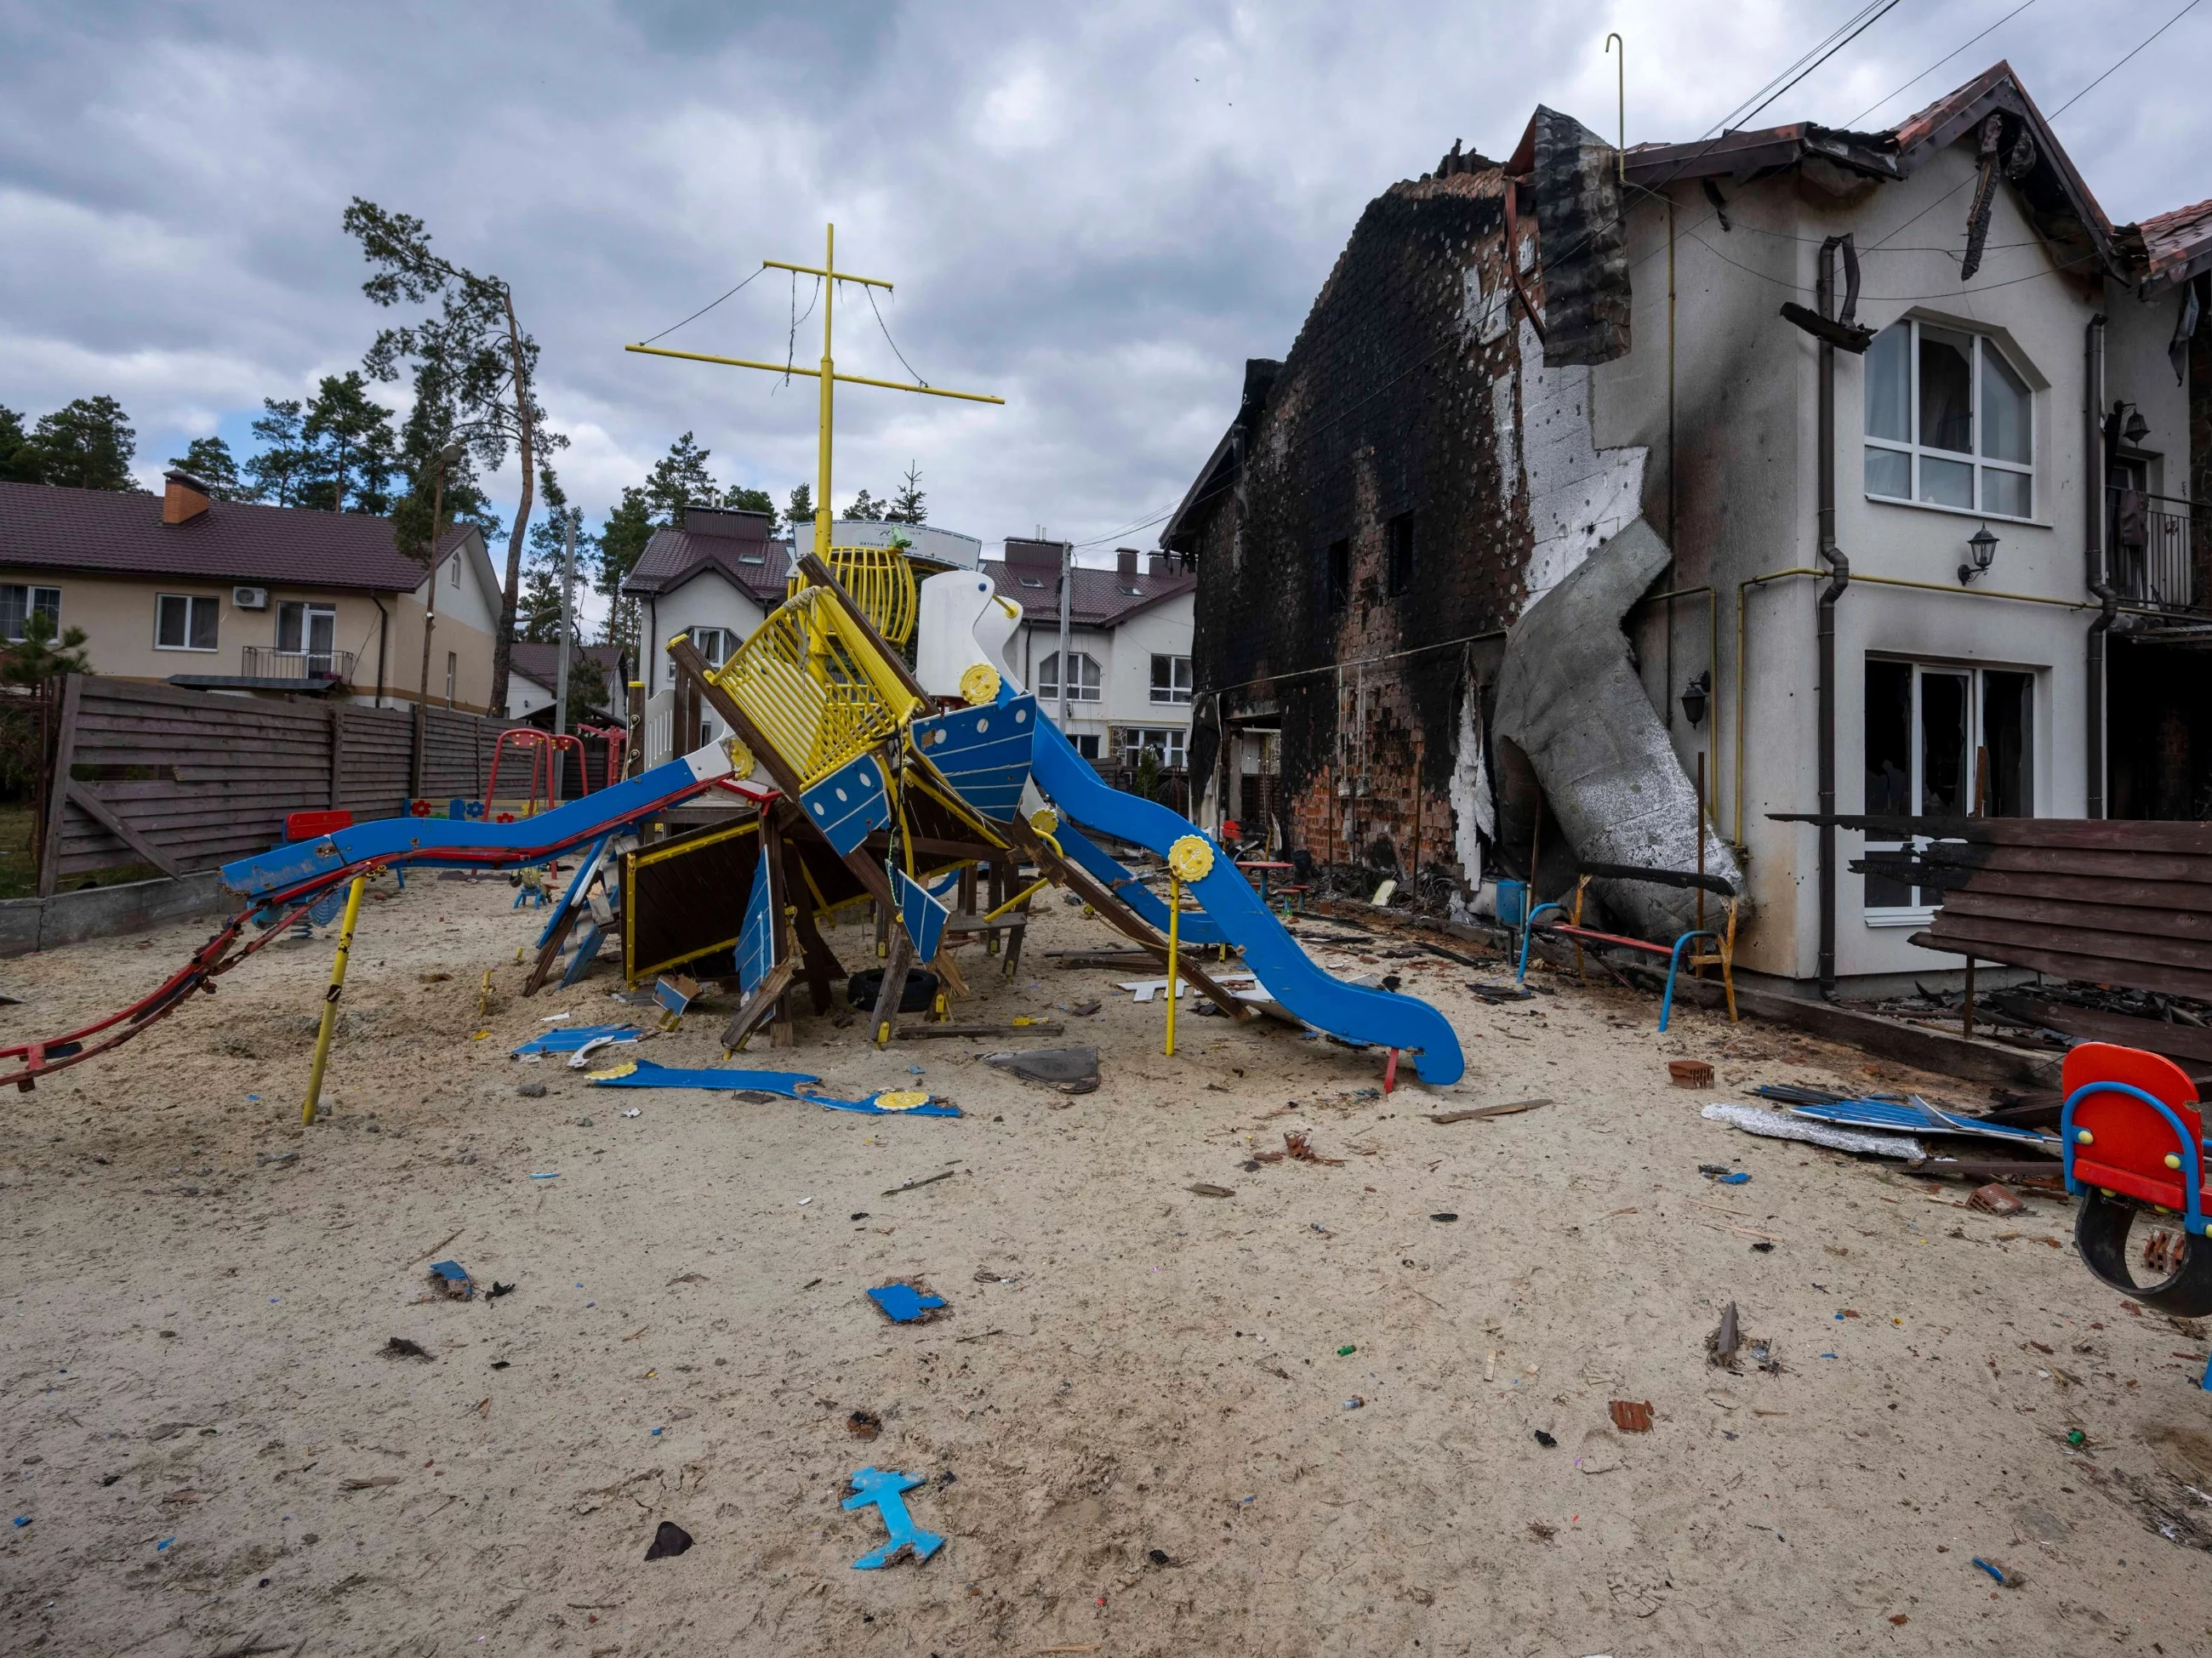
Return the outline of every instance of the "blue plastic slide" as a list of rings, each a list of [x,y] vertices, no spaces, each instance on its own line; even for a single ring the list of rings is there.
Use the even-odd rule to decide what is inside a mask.
[[[317,839],[300,841],[222,866],[222,884],[248,899],[293,893],[371,864],[495,867],[544,861],[594,839],[619,824],[633,823],[702,792],[729,770],[727,756],[719,746],[711,745],[554,809],[508,823],[407,817],[370,821]]]
[[[1414,997],[1348,985],[1318,969],[1262,902],[1241,871],[1189,822],[1168,808],[1110,788],[1056,727],[1037,721],[1031,775],[1066,818],[1164,856],[1178,839],[1201,835],[1216,853],[1212,871],[1190,887],[1221,938],[1242,949],[1243,959],[1275,1000],[1307,1023],[1349,1041],[1397,1048],[1414,1055],[1417,1072],[1424,1082],[1445,1085],[1459,1079],[1464,1068],[1462,1049],[1451,1024],[1438,1011]],[[1165,905],[1154,896],[1159,928],[1166,930]],[[1133,902],[1139,888],[1123,885],[1115,889]],[[1060,837],[1071,858],[1085,864],[1066,837]]]

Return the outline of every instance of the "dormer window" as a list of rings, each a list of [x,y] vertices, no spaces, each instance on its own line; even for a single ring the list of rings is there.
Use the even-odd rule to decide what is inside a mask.
[[[1882,331],[1865,355],[1865,494],[1873,497],[2014,519],[2033,518],[2033,391],[1994,337],[1908,319]]]
[[[1020,585],[1025,588],[1042,589],[1046,585],[1042,579],[1024,576],[1018,579]]]

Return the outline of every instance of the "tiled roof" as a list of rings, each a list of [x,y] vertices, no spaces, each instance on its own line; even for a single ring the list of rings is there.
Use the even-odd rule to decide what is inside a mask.
[[[685,525],[656,529],[622,588],[626,596],[653,596],[672,590],[707,568],[715,569],[762,604],[771,607],[783,600],[791,561],[790,544],[767,538],[768,515],[742,512],[687,507]]]
[[[1070,607],[1072,625],[1094,629],[1110,628],[1156,604],[1196,590],[1196,574],[1184,570],[1161,575],[1141,571],[1126,584],[1115,569],[1079,567],[1073,570]],[[1059,604],[1054,571],[1048,566],[1041,568],[986,562],[981,568],[994,580],[999,592],[1023,605],[1027,622],[1057,623]],[[1041,585],[1032,587],[1023,585],[1024,577]]]
[[[408,592],[422,585],[426,568],[397,549],[390,519],[374,516],[221,501],[180,525],[162,523],[163,497],[147,492],[97,490],[0,482],[0,565],[267,585],[310,586],[373,592]],[[477,532],[471,525],[456,525],[445,537],[441,556]]]
[[[514,671],[549,689],[556,685],[558,671],[558,644],[518,641],[512,646],[512,665]],[[575,646],[572,657],[572,668],[576,659],[587,659],[599,664],[611,694],[617,685],[620,647],[611,644]]]
[[[2204,268],[2212,252],[2212,201],[2203,201],[2143,220],[2137,228],[2142,238],[2148,282],[2154,287],[2180,281]]]

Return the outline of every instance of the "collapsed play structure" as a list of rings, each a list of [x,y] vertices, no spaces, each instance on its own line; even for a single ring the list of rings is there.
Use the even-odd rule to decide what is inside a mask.
[[[909,974],[927,966],[958,987],[948,944],[999,929],[1044,884],[1062,889],[1237,1021],[1259,1016],[1255,999],[1229,990],[1191,952],[1239,951],[1274,1008],[1346,1042],[1407,1054],[1424,1082],[1449,1084],[1464,1070],[1458,1038],[1441,1012],[1415,997],[1341,981],[1316,966],[1212,839],[1172,810],[1110,787],[1040,711],[1004,656],[1020,614],[981,572],[955,568],[921,579],[897,548],[834,548],[799,559],[789,596],[721,665],[709,666],[681,635],[667,646],[676,666],[732,734],[569,803],[507,823],[405,817],[365,823],[225,865],[222,877],[246,908],[150,996],[80,1032],[0,1050],[18,1086],[112,1048],[200,991],[279,930],[249,938],[252,920],[283,922],[350,884],[357,913],[359,884],[386,868],[531,866],[575,853],[576,875],[545,925],[534,989],[569,944],[572,977],[591,959],[580,943],[607,924],[584,901],[617,842],[638,858],[637,832],[671,808],[719,789],[738,797],[720,879],[689,902],[726,929],[744,999],[723,1035],[733,1049],[775,1015],[803,975],[818,1012],[826,1011],[839,969],[818,924],[843,906],[872,900],[890,930],[870,1034],[891,1040]],[[939,895],[984,866],[1029,884],[976,921],[954,916]],[[1160,857],[1170,871],[1164,899],[1105,847],[1110,840]],[[916,641],[914,666],[898,647]]]

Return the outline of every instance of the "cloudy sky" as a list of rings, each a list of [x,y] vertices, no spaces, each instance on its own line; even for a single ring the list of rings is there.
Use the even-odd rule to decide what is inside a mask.
[[[994,541],[1039,528],[1082,543],[1147,544],[1232,412],[1244,357],[1282,355],[1364,203],[1393,180],[1427,170],[1453,142],[1504,155],[1540,100],[1611,132],[1615,87],[1607,32],[1626,37],[1629,140],[1694,139],[1850,15],[1858,0],[1668,0],[1532,8],[1517,0],[1361,5],[1171,0],[955,4],[689,0],[300,3],[0,0],[0,403],[33,417],[77,395],[112,393],[134,416],[147,481],[192,436],[218,430],[240,448],[263,397],[300,397],[320,375],[355,366],[379,323],[339,215],[354,194],[422,217],[449,258],[508,279],[543,349],[543,394],[572,446],[561,470],[592,519],[685,428],[711,447],[719,477],[785,493],[813,472],[812,382],[623,355],[773,258],[818,263],[824,222],[836,222],[840,267],[896,282],[881,312],[907,361],[932,382],[1004,395],[1004,410],[852,387],[841,396],[836,495],[888,491],[917,463],[934,522]],[[2010,0],[1907,0],[1759,118],[1886,125],[2003,57],[2054,111],[2181,8],[2180,1]],[[2212,4],[2203,5],[2057,118],[2057,131],[2116,222],[2212,195],[2212,106],[2191,93],[2212,67]],[[773,272],[662,343],[780,361],[792,336],[793,282]],[[905,378],[866,305],[851,290],[838,309],[841,368]],[[817,356],[819,312],[797,334],[799,361]]]

